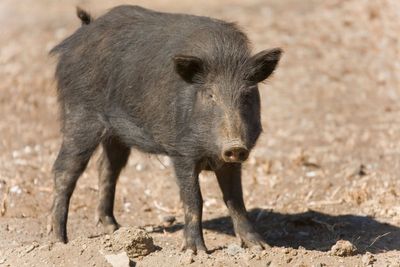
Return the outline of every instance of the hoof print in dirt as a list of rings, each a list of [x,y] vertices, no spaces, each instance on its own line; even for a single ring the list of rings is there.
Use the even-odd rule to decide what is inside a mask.
[[[330,252],[331,255],[336,256],[346,257],[347,256],[352,256],[356,254],[357,252],[357,248],[350,242],[346,240],[338,240],[335,245],[332,246]]]
[[[132,259],[145,256],[157,250],[158,247],[154,245],[152,237],[148,235],[146,231],[138,228],[134,228],[123,227],[114,232],[111,239],[112,247],[112,251],[117,252],[124,250],[129,258]]]

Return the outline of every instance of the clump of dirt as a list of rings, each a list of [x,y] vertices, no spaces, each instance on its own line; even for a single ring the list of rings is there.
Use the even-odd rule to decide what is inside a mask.
[[[154,245],[153,238],[149,236],[145,230],[137,228],[129,227],[123,227],[114,232],[111,239],[112,250],[115,252],[119,252],[122,250],[124,250],[129,258],[131,259],[145,256],[156,250],[156,246]]]
[[[344,257],[348,256],[352,256],[356,254],[357,253],[357,249],[355,245],[354,245],[350,242],[346,240],[338,240],[331,248],[330,253],[331,255]]]

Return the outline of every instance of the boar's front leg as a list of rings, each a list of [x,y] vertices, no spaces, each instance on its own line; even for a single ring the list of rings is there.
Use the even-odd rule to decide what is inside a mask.
[[[202,208],[203,202],[199,184],[199,168],[189,160],[181,158],[174,158],[174,165],[178,184],[180,191],[180,196],[183,203],[185,219],[184,234],[184,239],[182,247],[182,250],[190,249],[196,252],[199,250],[207,251],[204,242],[202,228]]]
[[[244,204],[241,181],[241,163],[230,163],[225,165],[215,171],[218,181],[218,182],[223,194],[223,198],[232,219],[236,235],[238,235],[241,241],[241,245],[249,247],[253,246],[257,246],[261,248],[265,248],[269,245],[265,244],[262,238],[255,230],[248,217],[246,209]]]

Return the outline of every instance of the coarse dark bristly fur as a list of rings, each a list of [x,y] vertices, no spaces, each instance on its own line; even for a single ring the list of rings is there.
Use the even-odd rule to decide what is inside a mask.
[[[264,246],[264,242],[248,219],[242,195],[241,178],[241,163],[246,160],[262,130],[260,120],[260,99],[257,84],[267,78],[274,71],[280,58],[281,49],[264,50],[253,56],[250,51],[248,37],[233,24],[206,17],[158,12],[135,6],[117,6],[95,20],[86,12],[78,8],[77,13],[83,26],[53,49],[50,54],[57,54],[59,59],[56,70],[61,117],[63,139],[60,151],[54,165],[55,183],[51,228],[59,241],[68,242],[66,229],[69,202],[77,181],[84,170],[93,152],[100,144],[103,148],[99,179],[99,204],[97,210],[98,221],[111,231],[117,229],[118,225],[113,213],[115,186],[120,172],[127,162],[132,147],[145,152],[168,155],[173,161],[185,214],[183,249],[206,250],[202,233],[202,198],[197,175],[203,170],[214,170],[222,191],[224,200],[231,214],[235,231],[244,245]]]

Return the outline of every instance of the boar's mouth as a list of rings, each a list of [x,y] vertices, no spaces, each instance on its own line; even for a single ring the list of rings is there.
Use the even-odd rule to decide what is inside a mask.
[[[217,157],[209,157],[211,158],[207,158],[203,163],[203,168],[201,168],[205,170],[214,171],[220,169],[225,163],[224,161]]]

